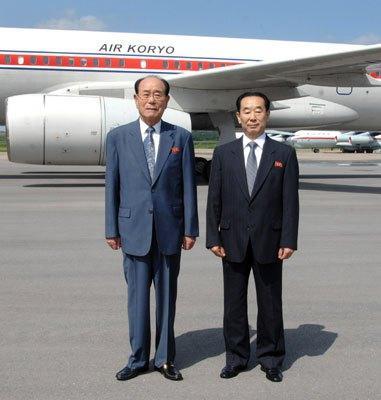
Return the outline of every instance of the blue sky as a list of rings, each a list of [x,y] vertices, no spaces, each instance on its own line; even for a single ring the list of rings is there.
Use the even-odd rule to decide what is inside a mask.
[[[70,0],[50,1],[42,0],[2,1],[0,8],[0,27],[37,27],[155,33],[256,38],[271,39],[371,44],[381,42],[381,2],[366,0],[359,1],[347,0],[273,1],[239,0],[235,1],[195,0],[186,2],[158,0],[130,0],[118,1],[110,0],[74,1]]]

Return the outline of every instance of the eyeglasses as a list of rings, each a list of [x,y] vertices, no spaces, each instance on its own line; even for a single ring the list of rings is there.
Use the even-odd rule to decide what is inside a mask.
[[[161,101],[167,96],[163,93],[159,92],[150,93],[152,92],[145,92],[141,94],[138,94],[138,97],[142,100],[146,101],[150,99],[152,97],[155,99],[153,100]]]

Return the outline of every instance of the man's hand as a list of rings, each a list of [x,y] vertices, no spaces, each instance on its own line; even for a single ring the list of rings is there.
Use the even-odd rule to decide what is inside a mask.
[[[294,250],[289,248],[280,248],[278,252],[278,258],[281,260],[289,259],[291,257],[294,252]]]
[[[214,246],[209,249],[218,257],[223,258],[227,255],[226,254],[224,248],[221,246]]]
[[[120,237],[116,237],[114,238],[106,238],[106,241],[109,246],[114,250],[118,250],[121,246],[121,241]]]
[[[184,236],[183,239],[182,248],[185,250],[191,250],[193,247],[196,241],[196,238],[191,236]]]

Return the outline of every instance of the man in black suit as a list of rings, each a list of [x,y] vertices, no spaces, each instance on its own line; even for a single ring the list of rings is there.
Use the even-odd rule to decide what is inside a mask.
[[[207,209],[207,232],[206,246],[217,256],[222,258],[224,282],[224,333],[226,352],[226,364],[219,375],[223,378],[232,378],[246,368],[250,355],[250,343],[247,310],[247,295],[248,279],[252,268],[256,286],[258,311],[257,324],[257,358],[268,380],[279,383],[282,379],[281,367],[285,353],[282,307],[282,262],[290,257],[297,248],[298,218],[299,211],[298,190],[298,164],[295,151],[292,147],[275,141],[266,136],[265,131],[270,112],[270,102],[264,94],[257,92],[246,92],[237,99],[237,117],[244,134],[241,138],[217,147],[214,152],[209,186]]]

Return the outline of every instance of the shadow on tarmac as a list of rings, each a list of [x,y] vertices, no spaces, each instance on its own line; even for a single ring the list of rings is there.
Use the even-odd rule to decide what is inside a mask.
[[[67,171],[35,171],[33,172],[23,172],[20,174],[16,174],[0,175],[0,180],[48,180],[52,179],[61,180],[67,180],[71,179],[76,180],[100,180],[103,182],[97,183],[43,183],[24,185],[22,187],[33,188],[66,187],[105,187],[104,182],[105,176],[104,172],[91,171],[87,172]],[[197,186],[207,186],[208,182],[202,176],[196,175],[196,182]]]
[[[358,193],[377,194],[381,194],[381,187],[366,186],[346,185],[328,184],[322,183],[304,182],[300,182],[299,187],[300,190],[326,191],[330,192],[345,193]],[[28,188],[70,188],[93,187],[105,187],[104,183],[42,183],[38,184],[23,185],[23,187]],[[207,183],[203,182],[197,182],[197,186],[207,186]],[[79,177],[74,177],[77,179]]]
[[[16,179],[21,180],[25,179],[30,180],[50,180],[48,179],[65,180],[71,179],[78,180],[102,180],[98,183],[82,183],[78,182],[68,183],[61,183],[57,182],[51,183],[40,183],[24,185],[22,187],[31,188],[68,188],[91,187],[104,187],[104,173],[95,171],[84,172],[54,171],[43,171],[39,172],[23,172],[22,174],[0,175],[0,180],[9,180]],[[381,179],[381,174],[372,174],[368,175],[360,174],[319,174],[317,175],[301,175],[300,190],[306,190],[355,193],[381,194],[381,187],[371,186],[345,185],[337,184],[306,182],[302,179],[362,179],[366,178]],[[207,186],[206,180],[201,176],[197,176],[196,179],[197,186]]]
[[[365,186],[348,185],[319,183],[307,182],[299,182],[299,190],[307,190],[324,191],[337,192],[356,193],[379,194],[381,194],[381,187]]]
[[[381,178],[381,174],[329,174],[301,174],[299,179],[349,179],[366,178],[366,179],[370,178],[374,178],[378,179]]]
[[[73,188],[98,187],[103,187],[106,185],[103,183],[72,183],[62,184],[59,183],[55,184],[39,184],[23,185],[23,187],[28,188]]]
[[[333,332],[324,330],[325,326],[317,324],[304,324],[295,329],[285,329],[286,355],[282,368],[284,371],[288,369],[299,359],[305,356],[313,357],[320,356],[327,352],[339,335],[335,332]]]
[[[38,173],[28,174],[26,173],[14,175],[0,175],[0,180],[25,180],[34,179],[38,180],[55,179],[100,179],[104,180],[105,176],[104,173],[74,173],[76,172],[70,173],[66,172],[62,173],[57,172],[45,173],[36,174]]]
[[[337,333],[324,330],[325,326],[316,324],[304,324],[295,329],[285,329],[286,355],[282,370],[287,370],[299,359],[305,356],[313,357],[323,355],[332,346],[338,335]],[[222,328],[211,328],[184,333],[176,338],[177,357],[176,355],[177,365],[181,370],[192,366],[206,359],[218,356],[225,352]],[[251,352],[252,356],[248,366],[248,370],[252,370],[258,365],[258,361],[255,355],[256,346],[255,339],[251,343]],[[250,327],[249,333],[251,338],[255,337],[256,331]]]
[[[79,171],[45,171],[41,170],[43,171],[26,171],[21,173],[24,175],[38,175],[36,176],[45,175],[53,175],[51,174],[58,175],[102,175],[104,178],[104,172],[96,171],[85,171],[87,172]]]

